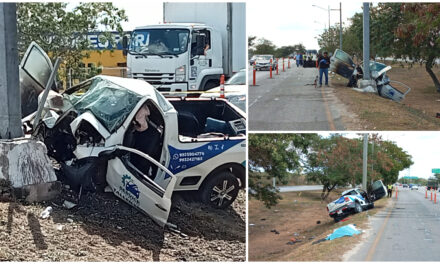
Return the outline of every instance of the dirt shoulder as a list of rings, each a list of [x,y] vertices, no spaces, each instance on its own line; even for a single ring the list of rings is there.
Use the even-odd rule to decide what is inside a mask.
[[[72,200],[72,193],[64,190],[61,198],[55,201],[44,204],[31,204],[27,205],[17,202],[0,202],[0,260],[5,261],[245,261],[246,252],[245,237],[245,226],[246,196],[244,191],[240,191],[239,196],[232,206],[226,210],[215,210],[198,203],[189,203],[178,195],[173,196],[173,207],[169,218],[169,222],[176,225],[183,234],[179,234],[159,227],[151,219],[114,196],[112,193],[97,194],[90,194],[83,196],[80,206],[69,210],[57,205],[61,205],[64,199]],[[53,211],[49,219],[40,219],[39,215],[47,205],[53,206]]]
[[[431,79],[424,69],[424,68],[417,65],[410,69],[401,67],[398,65],[394,65],[388,74],[391,79],[402,82],[410,86],[412,89],[401,103],[394,102],[371,93],[361,93],[347,87],[346,88],[347,80],[337,75],[331,78],[331,85],[334,89],[336,95],[343,104],[346,105],[349,111],[354,113],[359,120],[353,123],[347,122],[347,130],[357,130],[360,124],[361,130],[440,130],[440,119],[436,117],[436,113],[440,112],[440,94],[436,90]],[[440,69],[434,68],[435,73],[440,77]]]
[[[380,200],[375,203],[375,208],[361,213],[349,216],[348,220],[344,222],[334,223],[333,219],[329,217],[326,208],[327,202],[336,199],[339,195],[340,191],[331,194],[327,201],[323,202],[320,201],[320,191],[308,191],[304,192],[293,192],[281,194],[283,198],[277,206],[268,209],[260,202],[253,199],[249,200],[249,261],[339,261],[343,260],[343,254],[351,249],[363,239],[361,235],[350,237],[345,237],[331,241],[326,241],[316,244],[312,243],[326,237],[336,228],[349,224],[354,224],[359,228],[364,230],[368,229],[368,216],[372,215],[385,208],[387,204],[386,198]],[[300,241],[293,244],[288,244],[289,241]],[[276,230],[279,234],[271,231]]]

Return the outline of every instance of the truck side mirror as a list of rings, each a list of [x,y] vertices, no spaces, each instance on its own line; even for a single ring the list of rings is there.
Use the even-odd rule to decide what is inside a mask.
[[[123,36],[122,43],[123,51],[123,55],[126,56],[127,54],[128,43],[128,39],[127,36]]]

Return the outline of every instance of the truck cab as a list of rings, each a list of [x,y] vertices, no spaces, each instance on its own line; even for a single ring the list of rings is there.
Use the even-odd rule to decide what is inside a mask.
[[[173,24],[167,24],[138,27],[133,31],[129,43],[124,40],[124,45],[127,56],[127,77],[146,81],[162,92],[204,91],[215,87],[219,85],[220,76],[224,73],[223,68],[222,40],[219,32],[209,26],[202,24],[194,24],[177,23]]]

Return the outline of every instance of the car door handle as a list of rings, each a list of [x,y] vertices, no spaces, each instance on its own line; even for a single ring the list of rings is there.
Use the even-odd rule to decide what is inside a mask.
[[[167,212],[167,210],[161,206],[161,205],[156,203],[155,206],[162,210],[162,211]]]

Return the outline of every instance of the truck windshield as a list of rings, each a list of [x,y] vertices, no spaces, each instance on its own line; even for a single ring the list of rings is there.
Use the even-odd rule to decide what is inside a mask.
[[[129,48],[130,52],[143,54],[150,55],[176,55],[181,54],[187,51],[188,47],[189,34],[189,30],[185,29],[144,29],[133,31]]]

